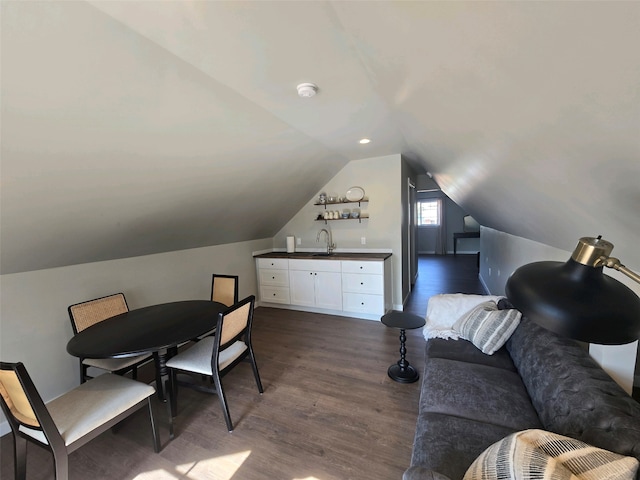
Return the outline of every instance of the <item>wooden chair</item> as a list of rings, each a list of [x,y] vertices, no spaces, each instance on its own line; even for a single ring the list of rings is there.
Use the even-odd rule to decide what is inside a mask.
[[[160,447],[157,425],[154,418],[150,399],[156,391],[153,387],[122,376],[107,374],[101,375],[84,383],[61,396],[45,404],[38,392],[23,363],[10,363],[0,362],[0,397],[2,409],[11,427],[14,443],[15,479],[22,480],[26,479],[26,464],[27,442],[29,441],[47,449],[53,454],[56,480],[68,480],[68,455],[144,406],[148,406],[152,430],[154,451],[158,454]]]
[[[68,306],[68,311],[74,335],[87,328],[106,319],[129,311],[124,294],[119,293]],[[80,358],[80,380],[82,384],[91,377],[87,374],[88,367],[94,367],[121,375],[131,370],[133,378],[137,379],[137,367],[152,358],[152,354],[143,354],[138,356],[112,359],[100,359]]]
[[[177,372],[187,372],[212,378],[215,390],[208,386],[196,383],[185,385],[210,393],[217,393],[229,432],[233,431],[233,427],[222,384],[220,379],[244,359],[248,359],[252,367],[255,379],[259,392],[264,393],[260,378],[251,341],[251,334],[255,297],[251,295],[218,315],[216,334],[205,338],[169,360],[167,364],[169,372],[170,397],[172,417],[176,416],[177,408]]]
[[[230,275],[212,274],[211,300],[218,302],[230,307],[238,302],[238,276]],[[215,329],[211,330],[211,331],[199,336],[198,338],[191,340],[196,342],[215,333]]]
[[[239,302],[238,301],[238,276],[213,274],[212,277],[211,300],[219,302],[229,307]]]

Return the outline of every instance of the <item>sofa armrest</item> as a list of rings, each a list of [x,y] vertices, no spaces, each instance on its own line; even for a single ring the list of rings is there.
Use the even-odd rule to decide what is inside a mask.
[[[424,467],[418,466],[412,466],[404,472],[402,480],[450,480],[450,478],[444,475]]]

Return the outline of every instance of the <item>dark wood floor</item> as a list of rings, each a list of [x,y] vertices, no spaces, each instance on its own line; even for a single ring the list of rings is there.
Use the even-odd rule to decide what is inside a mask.
[[[165,405],[155,402],[165,448],[158,454],[153,453],[147,417],[143,410],[122,423],[116,433],[106,432],[70,456],[70,480],[199,479],[250,480],[276,479],[291,480],[377,480],[400,479],[410,460],[421,383],[397,384],[386,375],[387,367],[399,359],[398,332],[378,322],[260,307],[255,312],[254,344],[265,392],[258,394],[249,365],[241,365],[223,380],[235,427],[233,434],[227,432],[217,397],[186,389],[180,391],[178,416],[175,421],[176,439],[168,443]],[[428,297],[437,293],[483,293],[477,278],[476,256],[459,255],[455,257],[421,257],[418,281],[406,309],[424,316]],[[46,450],[29,445],[27,479],[53,479],[52,458]],[[13,479],[13,449],[10,434],[0,438],[0,478]],[[407,331],[407,357],[419,370],[424,358],[421,330]]]
[[[460,255],[449,255],[444,256],[434,255],[423,255],[419,256],[418,276],[410,297],[405,306],[405,310],[420,315],[425,315],[429,298],[435,294],[452,293],[486,294],[478,276],[477,255]]]

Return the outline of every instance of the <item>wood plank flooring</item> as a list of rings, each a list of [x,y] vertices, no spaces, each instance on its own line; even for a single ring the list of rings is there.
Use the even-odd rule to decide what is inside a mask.
[[[259,396],[249,364],[243,364],[227,375],[223,381],[235,430],[228,434],[217,397],[183,388],[179,392],[178,415],[175,421],[176,438],[168,443],[166,406],[157,401],[153,407],[159,421],[164,448],[158,455],[153,452],[148,418],[143,410],[121,423],[116,433],[107,432],[72,454],[70,461],[70,480],[126,480],[155,479],[254,480],[272,479],[293,480],[375,480],[400,479],[404,470],[409,466],[419,397],[420,382],[406,385],[394,382],[387,375],[387,367],[399,359],[398,330],[387,328],[379,322],[259,307],[255,312],[254,346],[265,392]],[[467,283],[477,277],[477,269],[456,279],[450,271],[455,265],[432,271],[421,263],[419,279],[408,306],[410,311],[424,316],[427,299],[418,298],[438,289],[436,278],[441,275],[447,289],[456,292],[470,288]],[[34,480],[54,479],[52,455],[37,446],[28,445],[27,479]],[[407,331],[407,358],[420,372],[424,357],[424,341],[419,330]],[[13,451],[11,435],[5,435],[0,441],[0,478],[13,479]],[[458,255],[458,264],[469,263],[468,256]],[[152,380],[152,372],[141,372],[146,375]]]

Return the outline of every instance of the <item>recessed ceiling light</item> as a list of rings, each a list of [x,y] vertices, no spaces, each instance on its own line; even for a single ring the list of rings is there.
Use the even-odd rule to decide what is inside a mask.
[[[367,138],[363,138],[358,142],[361,144],[367,144],[371,142],[371,140]]]

